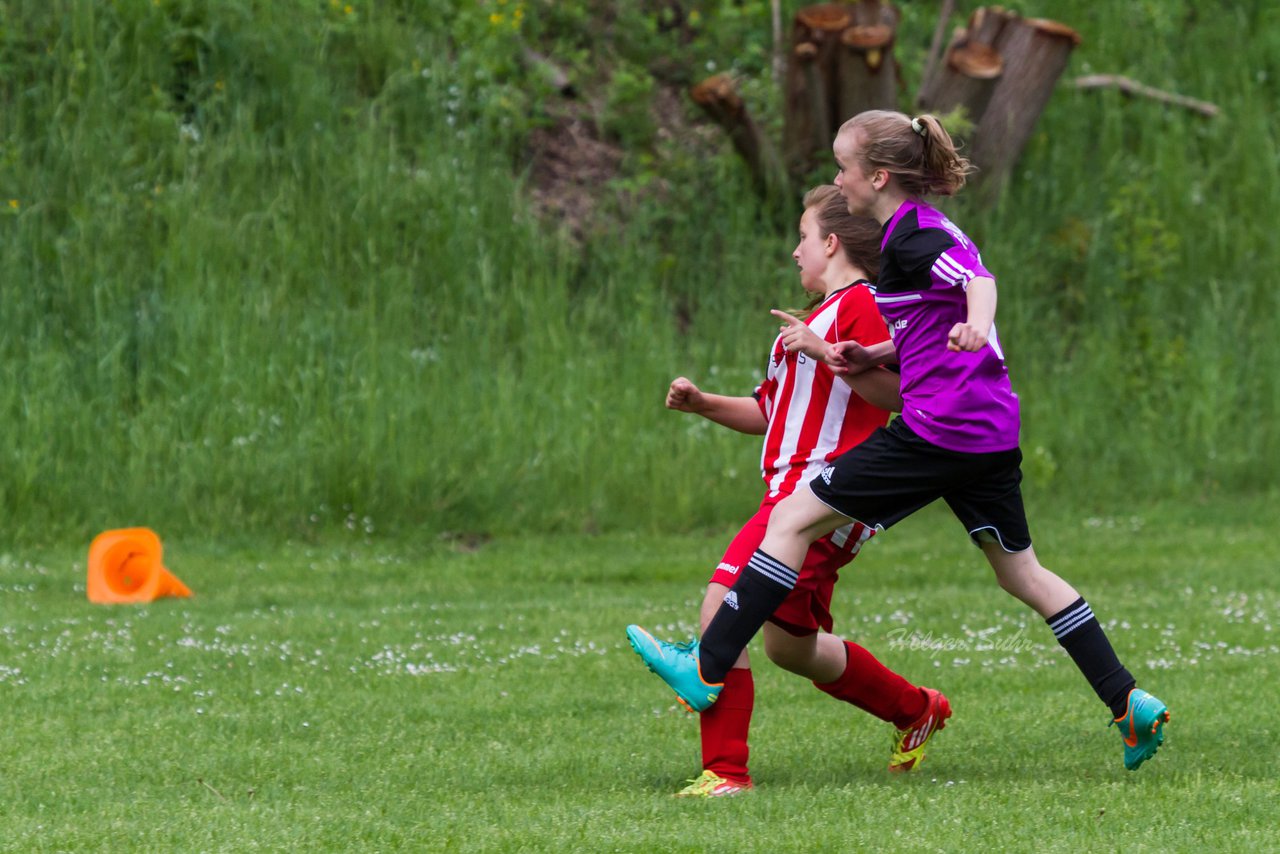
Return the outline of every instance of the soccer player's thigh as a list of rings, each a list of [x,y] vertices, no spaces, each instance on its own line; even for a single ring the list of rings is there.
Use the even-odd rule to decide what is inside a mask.
[[[809,486],[802,485],[791,495],[786,498],[775,507],[771,515],[765,541],[781,536],[803,539],[805,546],[848,521],[835,509],[817,498]],[[765,546],[765,551],[789,564],[796,563],[791,558],[774,554]]]
[[[923,441],[899,424],[899,418],[888,427],[879,429],[865,442],[839,457],[809,484],[815,499],[846,519],[852,519],[873,530],[886,529],[943,495],[952,481],[952,455]]]
[[[1031,538],[1021,492],[1020,450],[1015,450],[981,456],[980,465],[967,482],[947,492],[944,499],[977,545],[996,544],[1005,553],[1019,553],[1031,548]]]

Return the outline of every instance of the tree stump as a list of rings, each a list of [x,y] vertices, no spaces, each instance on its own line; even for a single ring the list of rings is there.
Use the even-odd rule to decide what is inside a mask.
[[[804,175],[816,166],[815,153],[829,147],[833,133],[832,102],[840,34],[852,21],[847,6],[836,3],[825,3],[803,8],[797,12],[794,19],[784,95],[784,155],[787,169],[794,177]]]
[[[1003,59],[993,47],[971,40],[964,31],[960,31],[948,47],[942,63],[922,88],[918,101],[922,110],[936,114],[946,114],[963,107],[965,121],[975,126],[984,114],[1002,74],[1004,65]],[[966,138],[972,134],[959,134]]]
[[[893,109],[898,105],[898,69],[892,53],[900,14],[888,0],[853,0],[805,6],[794,17],[783,92],[784,118],[782,155],[778,155],[749,115],[728,78],[713,77],[694,87],[693,98],[728,132],[762,192],[769,196],[828,161],[834,133],[851,116],[870,109]],[[965,27],[956,31],[941,63],[932,61],[954,5],[945,2],[935,35],[928,71],[917,101],[923,109],[936,114],[953,114],[961,107],[965,121],[953,123],[949,130],[965,144],[966,154],[979,170],[975,180],[986,192],[1004,185],[1081,37],[1073,29],[1051,20],[1025,18],[997,6],[977,8]]]
[[[1025,19],[1013,17],[1003,22],[992,45],[1003,59],[1004,68],[975,129],[970,159],[980,170],[979,181],[992,190],[1003,184],[1019,157],[1069,60],[1071,53],[1081,40],[1076,31],[1060,23],[1044,19]]]
[[[792,106],[803,114],[795,117],[797,121],[796,132],[791,139],[795,146],[789,151],[788,162],[792,172],[797,175],[811,167],[814,152],[822,150],[824,140],[832,135],[831,119],[829,107],[830,88],[827,75],[822,63],[823,57],[818,46],[810,42],[804,42],[796,46],[794,55],[800,64],[802,89]]]
[[[977,8],[971,15],[965,30],[969,39],[974,42],[991,46],[995,46],[1003,30],[1009,23],[1021,19],[1017,12],[1011,12],[999,6]]]
[[[898,81],[897,66],[892,54],[899,14],[894,6],[884,0],[860,0],[852,3],[824,3],[801,8],[795,15],[784,92],[784,157],[789,174],[799,179],[827,160],[835,131],[847,118],[866,109],[895,107]]]
[[[833,130],[837,130],[844,121],[861,112],[873,109],[891,109],[896,108],[899,78],[897,65],[892,50],[895,41],[899,12],[892,5],[871,0],[862,0],[853,7],[853,22],[842,32],[838,68],[838,99]]]
[[[948,113],[957,106],[975,104],[973,90],[987,88],[985,84],[964,84],[947,78],[958,72],[962,75],[979,79],[998,78],[1003,71],[1003,58],[999,59],[1000,70],[991,69],[991,52],[998,56],[995,45],[1006,25],[1019,19],[1019,15],[998,7],[979,7],[971,14],[965,27],[956,29],[948,46],[944,63],[932,69],[922,82],[917,101],[921,108],[936,113]],[[976,108],[967,109],[969,119],[976,124],[989,102],[989,93],[977,95]],[[970,89],[959,95],[953,92],[943,98],[941,89]]]

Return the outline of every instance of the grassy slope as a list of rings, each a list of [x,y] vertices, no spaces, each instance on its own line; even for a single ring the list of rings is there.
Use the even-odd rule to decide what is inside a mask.
[[[694,133],[665,145],[636,135],[653,85],[645,65],[673,52],[737,67],[763,122],[775,122],[763,65],[767,4],[727,5],[689,45],[654,30],[620,48],[616,30],[566,4],[526,4],[523,27],[580,77],[587,114],[628,140],[626,179],[597,189],[601,211],[623,211],[573,250],[527,216],[513,138],[542,97],[517,69],[509,15],[493,25],[489,7],[429,1],[352,5],[59,3],[10,6],[0,37],[0,139],[0,302],[0,460],[0,501],[7,544],[83,542],[103,528],[143,523],[177,534],[301,536],[353,526],[378,532],[659,530],[730,524],[749,503],[753,444],[661,412],[662,390],[680,372],[719,392],[749,392],[774,325],[766,309],[796,302],[791,235],[761,221],[732,152]],[[1032,4],[1022,11],[1072,22],[1085,37],[1069,72],[1114,71],[1219,102],[1225,114],[1215,121],[1113,93],[1057,91],[1004,204],[986,213],[955,205],[1003,281],[999,327],[1024,404],[1028,477],[1077,505],[1175,493],[1190,497],[1269,488],[1276,467],[1280,353],[1274,346],[1277,291],[1266,284],[1280,252],[1267,236],[1280,173],[1274,160],[1277,14],[1272,4],[1239,4],[1212,16],[1193,3]],[[918,67],[935,15],[929,4],[905,4],[900,49],[909,74]],[[707,491],[712,478],[744,489]]]

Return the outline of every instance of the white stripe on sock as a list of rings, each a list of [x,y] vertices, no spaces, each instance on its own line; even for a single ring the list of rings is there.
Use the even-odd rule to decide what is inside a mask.
[[[794,588],[798,580],[798,573],[780,562],[758,552],[749,559],[747,568],[778,584],[790,589]]]
[[[1054,626],[1060,625],[1064,622],[1070,620],[1083,611],[1088,611],[1089,607],[1089,602],[1082,602],[1052,622],[1047,625]]]
[[[1091,610],[1087,602],[1082,602],[1080,605],[1049,623],[1050,627],[1054,628],[1077,617],[1080,613],[1089,611]]]
[[[1087,603],[1085,605],[1066,615],[1051,625],[1055,638],[1060,639],[1086,623],[1094,619],[1094,615]]]

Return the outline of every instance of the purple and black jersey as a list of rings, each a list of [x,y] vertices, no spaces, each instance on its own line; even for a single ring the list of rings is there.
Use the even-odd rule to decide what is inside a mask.
[[[902,418],[917,435],[942,448],[969,453],[987,453],[1012,449],[1019,445],[1019,402],[1011,387],[994,325],[987,345],[977,352],[952,352],[946,348],[951,327],[967,318],[966,287],[974,277],[995,278],[982,264],[976,245],[938,210],[919,201],[904,201],[885,226],[880,274],[875,290],[876,303],[890,330],[901,367]]]

